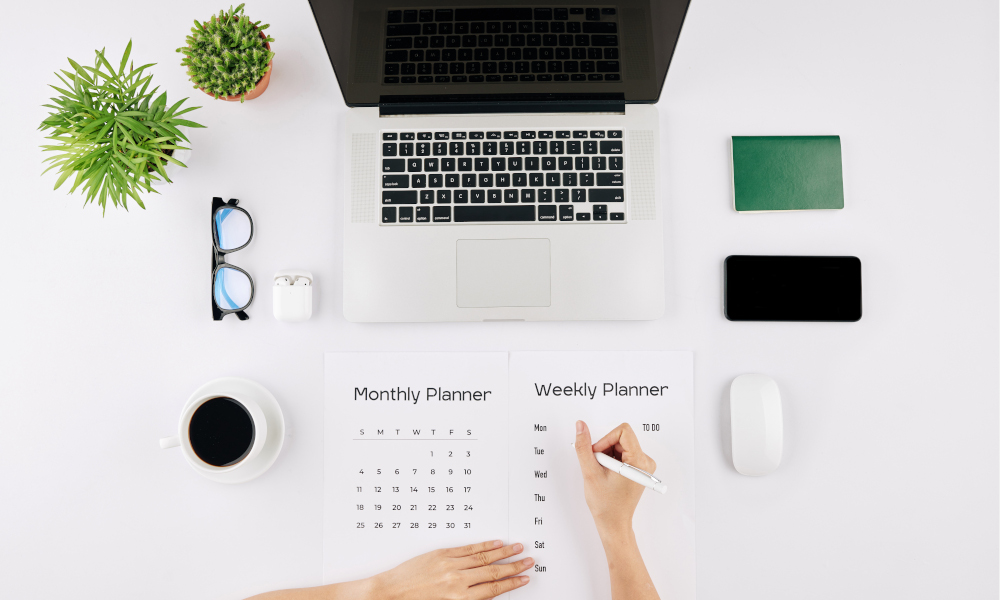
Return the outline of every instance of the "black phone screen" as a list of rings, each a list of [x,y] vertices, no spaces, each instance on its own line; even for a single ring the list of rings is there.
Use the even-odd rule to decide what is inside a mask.
[[[732,255],[725,260],[725,316],[732,321],[858,321],[862,316],[861,263],[858,258],[847,256],[768,256]]]

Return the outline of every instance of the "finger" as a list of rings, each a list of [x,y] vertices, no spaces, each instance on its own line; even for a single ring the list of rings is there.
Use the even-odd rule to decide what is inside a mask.
[[[467,570],[464,573],[468,578],[469,585],[473,585],[493,581],[499,581],[516,575],[528,569],[534,565],[534,559],[529,557],[525,559],[506,564],[496,563],[481,567]]]
[[[460,558],[500,548],[504,543],[500,540],[493,540],[460,547],[445,549],[444,555],[452,558]]]
[[[523,545],[519,543],[492,550],[480,552],[460,558],[459,569],[472,569],[489,565],[498,561],[523,552]]]
[[[530,578],[527,576],[519,576],[507,579],[480,584],[470,588],[471,595],[470,596],[471,600],[486,600],[494,598],[514,589],[524,586],[529,582]]]
[[[595,452],[604,452],[609,449],[613,448],[616,444],[620,443],[624,425],[622,424],[615,428],[595,443],[593,448]]]
[[[591,438],[589,429],[583,421],[577,421],[576,426],[576,439],[574,444],[580,466],[584,476],[599,474],[601,468],[597,460],[593,455],[594,451],[591,442]]]

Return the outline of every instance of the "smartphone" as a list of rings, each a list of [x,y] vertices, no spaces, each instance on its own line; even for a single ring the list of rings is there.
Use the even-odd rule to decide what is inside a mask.
[[[725,258],[724,309],[726,318],[732,321],[831,321],[852,322],[860,320],[862,312],[861,262],[856,256],[770,256],[734,255]]]

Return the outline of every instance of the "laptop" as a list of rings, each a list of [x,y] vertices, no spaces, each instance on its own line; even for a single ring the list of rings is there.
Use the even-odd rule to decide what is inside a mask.
[[[357,322],[537,320],[645,320],[661,317],[664,307],[663,216],[657,102],[690,0],[636,0],[537,3],[454,0],[438,4],[396,0],[311,0],[312,9],[349,111],[345,144],[350,161],[342,175],[344,212],[344,315]]]

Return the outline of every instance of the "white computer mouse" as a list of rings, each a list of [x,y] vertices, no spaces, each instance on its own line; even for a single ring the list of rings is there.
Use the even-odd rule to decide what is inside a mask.
[[[730,404],[733,465],[740,474],[751,476],[762,476],[773,472],[780,464],[783,451],[783,420],[780,394],[776,382],[770,377],[760,374],[744,374],[734,379],[730,389]]]

